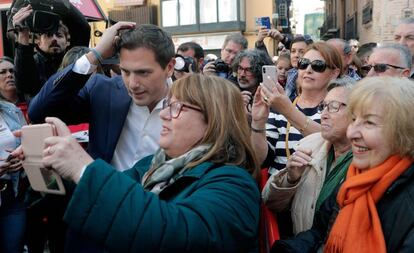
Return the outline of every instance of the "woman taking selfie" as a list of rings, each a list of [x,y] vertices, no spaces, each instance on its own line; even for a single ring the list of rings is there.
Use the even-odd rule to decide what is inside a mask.
[[[348,105],[353,121],[348,127],[347,136],[352,145],[353,159],[342,186],[323,203],[311,230],[301,233],[293,239],[276,242],[272,252],[315,252],[324,243],[324,252],[414,252],[414,214],[413,210],[414,202],[414,121],[414,83],[408,79],[385,77],[365,78],[357,84],[351,93]]]
[[[269,167],[270,174],[282,169],[286,166],[287,160],[294,151],[293,149],[300,139],[309,134],[320,131],[320,115],[317,108],[327,94],[327,88],[329,81],[336,78],[341,75],[342,61],[340,56],[336,49],[324,42],[316,42],[309,46],[303,57],[298,61],[299,76],[302,93],[294,99],[293,104],[280,86],[276,83],[274,88],[270,90],[264,86],[259,87],[256,93],[252,109],[252,141],[258,156],[259,160],[264,166]]]
[[[240,92],[233,84],[221,78],[194,74],[174,82],[160,115],[163,125],[159,143],[161,148],[152,156],[144,158],[136,163],[133,168],[122,174],[100,159],[94,161],[71,137],[67,127],[59,119],[47,117],[46,121],[55,125],[59,136],[46,139],[43,162],[65,178],[75,182],[77,186],[65,215],[68,226],[111,252],[248,252],[255,249],[259,223],[259,211],[260,195],[256,182],[252,177],[257,175],[257,163],[250,142],[250,131],[242,104]]]

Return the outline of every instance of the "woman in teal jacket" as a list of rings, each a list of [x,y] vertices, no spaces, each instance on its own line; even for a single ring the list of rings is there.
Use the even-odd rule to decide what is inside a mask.
[[[174,83],[161,111],[162,129],[159,143],[161,148],[152,156],[143,159],[136,163],[134,167],[124,173],[117,172],[107,163],[99,159],[94,161],[70,136],[69,132],[63,122],[55,118],[47,118],[46,121],[55,125],[59,136],[46,139],[43,161],[44,165],[52,168],[64,177],[78,184],[65,215],[65,220],[71,228],[94,241],[110,252],[251,252],[257,250],[256,244],[259,224],[259,210],[260,196],[255,179],[258,167],[256,159],[250,143],[250,131],[244,109],[241,94],[235,86],[222,78],[199,75],[191,75]]]

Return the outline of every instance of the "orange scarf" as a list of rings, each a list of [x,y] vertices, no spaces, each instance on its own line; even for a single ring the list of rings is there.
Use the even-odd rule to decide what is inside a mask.
[[[351,164],[348,170],[346,179],[339,191],[337,196],[337,200],[340,210],[328,238],[324,251],[330,253],[352,253],[359,252],[386,253],[386,246],[379,217],[377,212],[376,205],[390,185],[412,164],[413,160],[396,155],[390,157],[382,164],[374,168],[365,171],[361,171]]]

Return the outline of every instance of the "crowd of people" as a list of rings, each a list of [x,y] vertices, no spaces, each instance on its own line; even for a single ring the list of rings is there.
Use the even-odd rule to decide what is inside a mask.
[[[393,43],[369,43],[360,45],[358,41],[333,38],[326,41],[314,41],[310,36],[281,34],[278,30],[260,27],[256,43],[250,47],[241,33],[230,33],[224,41],[219,57],[204,54],[203,48],[195,42],[186,42],[175,48],[171,35],[158,26],[121,21],[106,29],[95,48],[71,45],[69,29],[62,21],[54,33],[33,33],[23,22],[34,12],[29,4],[12,16],[16,48],[14,56],[0,58],[0,253],[44,252],[46,245],[51,253],[70,252],[259,252],[263,235],[260,224],[263,203],[278,220],[281,238],[268,247],[270,252],[414,252],[414,216],[410,210],[414,203],[414,81],[414,18],[402,20],[396,28]],[[44,123],[54,125],[56,136],[45,138],[41,165],[63,177],[67,193],[63,196],[43,193],[32,190],[23,166],[25,157],[20,141],[22,125]],[[87,145],[77,142],[71,126],[85,123],[89,134]],[[274,62],[264,43],[268,38],[281,46]],[[277,75],[266,80],[262,68],[273,65]],[[262,190],[259,186],[263,169],[269,178]]]

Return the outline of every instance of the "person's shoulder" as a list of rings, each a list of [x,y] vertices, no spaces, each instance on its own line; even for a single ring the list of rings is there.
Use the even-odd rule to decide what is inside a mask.
[[[237,178],[237,180],[243,179],[251,182],[255,183],[254,179],[253,178],[249,172],[244,168],[240,166],[227,164],[217,164],[206,162],[201,164],[196,167],[201,167],[205,169],[206,178],[216,177]]]
[[[14,104],[4,100],[0,100],[0,108],[3,110],[11,110],[15,111],[19,109]]]

